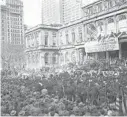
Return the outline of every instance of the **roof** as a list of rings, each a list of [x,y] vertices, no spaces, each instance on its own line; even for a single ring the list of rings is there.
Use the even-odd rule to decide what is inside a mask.
[[[26,33],[28,33],[35,30],[40,29],[44,29],[57,30],[60,28],[52,25],[38,24],[40,25],[38,25],[27,30],[26,29]]]

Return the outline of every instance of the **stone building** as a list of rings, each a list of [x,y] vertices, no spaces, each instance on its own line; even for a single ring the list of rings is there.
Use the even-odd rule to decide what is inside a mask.
[[[18,67],[23,67],[24,57],[24,37],[23,20],[23,2],[19,0],[3,0],[4,4],[1,4],[0,10],[1,14],[0,20],[1,26],[1,36],[0,34],[1,42],[1,52],[2,64],[2,68],[8,68],[12,67],[13,68]]]
[[[109,59],[107,60],[118,58],[122,59],[123,58],[127,58],[127,0],[100,0],[86,6],[82,6],[83,18],[80,19],[67,24],[60,27],[57,27],[56,32],[58,44],[56,48],[57,48],[56,51],[53,47],[51,50],[47,49],[46,48],[46,52],[56,52],[57,49],[59,65],[67,64],[68,63],[72,62],[76,64],[81,64],[83,63],[85,58],[104,59]],[[47,57],[47,53],[46,56],[43,60],[41,58],[40,60],[41,64],[38,65],[43,66],[47,65],[46,64],[42,64],[44,60],[45,61],[49,59],[46,58],[52,58],[49,56]],[[51,26],[47,26],[49,27],[47,31],[49,30],[50,33],[53,33],[54,28]],[[40,36],[40,40],[44,40],[45,38]],[[44,51],[43,49],[41,53],[45,53],[45,49]],[[52,42],[52,38],[49,38],[51,42]],[[52,46],[47,47],[51,49]],[[52,61],[54,61],[53,58]]]
[[[101,0],[103,1],[98,1],[89,5],[82,7],[84,14],[83,24],[84,24],[86,38],[87,42],[85,43],[85,47],[87,55],[90,56],[94,56],[94,58],[108,58],[106,59],[115,58],[123,58],[127,57],[127,38],[126,40],[127,33],[127,0]]]
[[[55,66],[59,64],[59,59],[58,61],[59,52],[58,54],[59,49],[58,45],[59,41],[58,36],[58,32],[57,34],[58,29],[57,27],[53,27],[46,25],[38,25],[34,27],[27,30],[25,35],[26,43],[26,58],[27,62],[26,60],[27,65],[26,68],[29,69],[42,69],[40,68],[47,66],[45,67]]]

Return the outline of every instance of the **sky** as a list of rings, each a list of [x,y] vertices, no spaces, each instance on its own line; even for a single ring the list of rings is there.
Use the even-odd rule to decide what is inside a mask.
[[[41,24],[41,0],[22,0],[24,5],[24,24],[28,25],[29,26],[34,26],[38,24]],[[95,1],[98,1],[96,0],[82,0],[85,5],[89,4]]]
[[[28,25],[29,26],[34,26],[38,24],[41,24],[41,0],[22,0],[24,5],[24,10],[23,8],[24,12],[24,24]]]

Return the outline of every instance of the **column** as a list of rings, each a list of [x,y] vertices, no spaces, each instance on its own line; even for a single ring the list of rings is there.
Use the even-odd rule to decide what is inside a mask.
[[[109,60],[109,53],[110,52],[106,51],[106,60]]]
[[[52,65],[53,65],[53,58],[52,60],[53,56],[53,53],[52,53],[50,54],[49,55],[49,64]]]
[[[122,54],[121,43],[119,43],[119,59],[122,59]]]
[[[104,31],[104,35],[107,35],[107,19],[104,19],[104,29],[105,27]]]
[[[114,16],[115,29],[115,33],[118,33],[118,16]]]
[[[87,36],[87,29],[86,25],[83,25],[83,30],[84,28],[83,33],[83,41],[86,41],[87,39],[86,40]]]
[[[63,64],[66,64],[66,50],[63,54],[64,58]]]

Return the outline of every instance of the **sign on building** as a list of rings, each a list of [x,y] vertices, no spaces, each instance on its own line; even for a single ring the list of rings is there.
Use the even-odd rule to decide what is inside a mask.
[[[113,37],[109,37],[107,38],[102,41],[96,41],[98,40],[94,41],[88,42],[85,44],[85,49],[86,53],[100,52],[109,51],[119,50],[119,47],[118,38]]]

